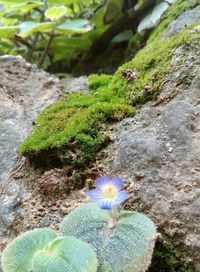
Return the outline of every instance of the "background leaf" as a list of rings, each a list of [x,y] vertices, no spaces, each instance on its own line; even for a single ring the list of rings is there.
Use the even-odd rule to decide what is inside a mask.
[[[152,22],[156,25],[159,21],[163,13],[167,10],[169,6],[166,2],[161,2],[163,3],[160,3],[154,8],[151,16],[152,18]]]
[[[9,6],[5,8],[5,12],[6,14],[11,13],[26,13],[37,7],[43,6],[43,3],[36,1],[31,1],[29,2],[23,3],[12,5]]]
[[[138,27],[138,32],[141,32],[147,29],[149,29],[156,26],[160,20],[161,17],[163,13],[167,10],[169,6],[170,5],[165,2],[162,2],[155,6],[151,13],[146,16],[140,23]]]
[[[121,0],[111,0],[107,2],[106,10],[104,18],[104,23],[107,24],[111,23],[122,11],[123,1]]]
[[[93,29],[93,26],[88,20],[84,19],[78,19],[74,20],[69,20],[61,24],[57,27],[60,30],[62,30],[66,32],[79,33],[84,33],[89,31]]]
[[[53,23],[49,22],[40,23],[32,21],[28,21],[20,24],[20,30],[21,30],[19,34],[21,37],[25,38],[36,32],[40,31],[42,32],[46,32],[51,31],[54,25]]]
[[[91,41],[88,39],[81,37],[74,37],[72,38],[68,37],[64,36],[66,37],[57,37],[53,40],[52,45],[50,50],[51,51],[54,57],[54,61],[58,61],[62,60],[71,59],[75,58],[77,55],[83,52],[88,49],[91,45]],[[62,50],[59,49],[62,48]]]
[[[123,32],[122,32],[115,36],[112,40],[113,43],[118,43],[126,41],[128,41],[132,38],[133,34],[132,30],[127,30]]]
[[[56,6],[58,7],[54,6],[56,7],[52,7],[46,10],[45,14],[46,18],[50,19],[51,20],[57,20],[64,16],[67,12],[67,10],[65,6]]]
[[[3,26],[1,27],[0,28],[0,38],[3,38],[8,37],[6,38],[10,37],[13,37],[16,32],[18,32],[19,29],[21,29],[17,26]]]

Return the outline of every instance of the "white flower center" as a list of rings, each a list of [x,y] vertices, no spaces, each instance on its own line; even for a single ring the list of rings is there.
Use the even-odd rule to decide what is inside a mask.
[[[115,186],[116,185],[111,184],[107,184],[103,186],[102,191],[102,198],[105,199],[109,199],[107,200],[111,199],[112,200],[116,198],[117,196],[117,190]]]

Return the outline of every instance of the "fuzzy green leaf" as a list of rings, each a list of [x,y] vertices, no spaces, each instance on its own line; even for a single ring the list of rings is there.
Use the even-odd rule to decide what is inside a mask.
[[[99,262],[98,271],[109,272],[113,271],[118,272],[137,272],[146,271],[151,261],[156,235],[156,228],[152,221],[145,215],[140,213],[123,211],[120,216],[119,220],[117,222],[113,221],[110,211],[104,210],[93,204],[86,204],[76,209],[70,214],[66,216],[61,224],[61,234],[68,236],[73,236],[81,240],[90,244],[95,248]]]
[[[73,237],[67,237],[65,238],[58,238],[54,240],[42,250],[37,253],[33,259],[33,265],[32,270],[35,272],[59,272],[63,271],[72,272],[76,271],[77,272],[97,272],[97,259],[95,253],[89,245]]]
[[[2,263],[3,271],[6,272],[27,272],[31,271],[32,265],[32,259],[36,252],[42,249],[50,242],[56,238],[57,236],[56,232],[49,228],[44,228],[42,229],[37,229],[29,231],[26,232],[21,235],[13,240],[6,248],[3,253],[2,259]]]

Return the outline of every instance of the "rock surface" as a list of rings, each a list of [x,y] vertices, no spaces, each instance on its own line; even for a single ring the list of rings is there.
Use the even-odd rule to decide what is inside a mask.
[[[126,182],[126,186],[130,194],[130,198],[127,202],[127,207],[133,210],[137,209],[149,214],[155,221],[160,231],[172,237],[174,241],[178,241],[179,245],[184,245],[185,251],[191,259],[195,267],[195,271],[200,271],[200,183],[200,147],[199,143],[200,139],[200,46],[192,46],[188,48],[178,48],[174,54],[172,61],[172,67],[176,67],[174,71],[168,75],[157,99],[144,105],[134,117],[123,120],[117,127],[113,135],[115,139],[114,143],[102,151],[99,157],[97,164],[102,170],[102,174],[116,175],[122,177]],[[179,62],[183,55],[187,55],[183,64]]]
[[[71,76],[68,76],[68,77],[61,79],[61,83],[62,83],[67,93],[68,92],[80,92],[87,93],[88,91],[88,83],[87,76],[81,76],[76,78]]]
[[[21,198],[25,191],[22,185],[12,180],[11,176],[23,166],[23,159],[19,159],[18,154],[19,145],[22,140],[29,135],[36,117],[42,109],[59,98],[61,90],[59,80],[43,71],[36,68],[37,67],[26,62],[20,57],[5,56],[0,58],[0,118],[1,122],[0,129],[0,209],[0,232],[1,242],[3,242],[4,235],[14,222],[19,211],[19,206],[21,203]]]
[[[200,20],[200,6],[197,6],[196,8],[186,11],[180,15],[177,19],[172,21],[169,25],[164,36],[166,37],[170,37],[182,29],[186,27],[199,20]]]
[[[75,92],[87,89],[87,77],[73,78],[67,78],[61,81],[47,73],[28,63],[20,57],[5,56],[0,58],[0,118],[1,122],[0,129],[0,253],[4,249],[8,242],[22,232],[37,227],[45,227],[50,226],[56,229],[63,216],[67,214],[79,204],[88,201],[85,196],[82,189],[76,189],[78,183],[80,188],[84,187],[76,181],[76,187],[74,184],[74,179],[79,177],[71,168],[57,169],[36,169],[24,158],[19,158],[18,151],[20,142],[29,135],[34,124],[34,121],[41,110],[58,99],[63,92]],[[93,174],[90,168],[89,173]]]
[[[33,125],[33,122],[40,111],[54,101],[58,99],[60,93],[59,80],[51,76],[42,70],[38,70],[35,66],[25,62],[21,57],[4,56],[0,58],[0,118],[1,122],[0,133],[0,184],[3,183],[8,173],[17,161],[19,144],[24,138],[28,136]]]

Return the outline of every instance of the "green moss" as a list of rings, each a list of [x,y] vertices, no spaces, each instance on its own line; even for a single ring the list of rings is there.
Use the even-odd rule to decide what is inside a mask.
[[[176,48],[180,46],[187,46],[192,43],[199,43],[200,39],[199,34],[189,31],[194,25],[181,31],[170,38],[163,40],[158,39],[153,39],[148,43],[144,49],[140,50],[133,60],[127,63],[118,69],[114,76],[102,75],[90,75],[89,82],[90,94],[84,94],[78,93],[69,95],[68,99],[62,99],[46,109],[40,114],[36,121],[36,125],[31,135],[21,144],[20,153],[34,160],[43,159],[45,161],[58,159],[64,163],[82,166],[86,164],[101,148],[108,140],[107,131],[108,124],[134,114],[136,109],[133,106],[153,98],[158,94],[167,73],[172,72],[175,67],[171,64],[172,57]],[[186,7],[184,1],[177,0],[169,9],[169,14],[175,15],[177,9],[182,11]],[[166,19],[168,23],[170,19]],[[167,24],[164,20],[163,24]]]
[[[175,35],[171,37],[164,40],[159,39],[147,44],[147,45],[144,49],[140,50],[133,60],[125,64],[119,68],[112,80],[111,85],[112,89],[118,90],[117,91],[122,94],[125,94],[130,103],[133,104],[143,103],[155,97],[158,93],[158,92],[164,81],[165,75],[173,71],[174,67],[175,68],[171,62],[175,49],[180,46],[186,46],[192,43],[199,43],[200,39],[199,34],[189,31],[195,26],[192,25],[179,32]]]
[[[154,272],[152,271],[161,272],[177,272],[175,271],[184,272],[191,272],[194,270],[186,264],[184,262],[183,253],[178,250],[177,249],[170,238],[166,237],[163,237],[162,241],[157,241],[154,252],[151,266],[148,272]]]
[[[101,87],[106,87],[108,86],[110,81],[112,77],[111,75],[101,74],[102,75],[95,74],[91,74],[88,79],[88,83],[90,90],[96,90]]]
[[[125,99],[120,97],[112,90],[99,88],[96,91],[94,95],[78,94],[73,94],[69,95],[68,99],[62,99],[46,109],[38,116],[35,127],[32,134],[23,142],[20,148],[20,153],[33,159],[43,158],[49,156],[46,160],[50,159],[54,160],[56,158],[65,163],[75,163],[80,166],[86,163],[104,144],[108,138],[106,132],[107,124],[113,121],[119,120],[126,116],[134,115],[135,109],[129,105]]]

